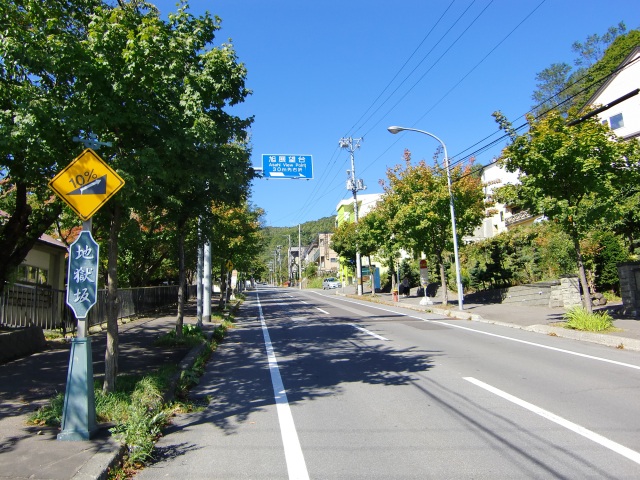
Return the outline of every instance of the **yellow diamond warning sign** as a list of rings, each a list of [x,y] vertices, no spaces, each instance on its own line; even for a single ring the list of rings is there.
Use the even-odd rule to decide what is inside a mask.
[[[85,221],[92,217],[125,183],[123,179],[92,150],[89,148],[85,150],[64,169],[49,182],[50,188],[63,200]]]

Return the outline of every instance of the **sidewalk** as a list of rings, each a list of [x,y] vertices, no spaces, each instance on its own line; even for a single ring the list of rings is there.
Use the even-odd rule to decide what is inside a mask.
[[[363,296],[357,296],[355,286],[336,289],[336,294],[352,297],[363,300],[446,316],[455,319],[483,322],[555,336],[601,344],[613,347],[636,351],[640,351],[640,320],[621,316],[617,313],[617,309],[621,304],[608,305],[603,307],[595,307],[594,310],[607,310],[614,320],[614,325],[619,331],[603,333],[582,332],[565,328],[556,325],[563,322],[564,308],[557,308],[511,304],[477,304],[471,303],[463,305],[463,311],[458,310],[456,297],[449,294],[449,306],[443,306],[439,299],[430,298],[433,304],[429,305],[422,305],[423,297],[419,297],[414,294],[409,297],[398,296],[398,301],[394,302],[391,293],[377,293],[372,297],[370,289],[364,291]]]
[[[42,352],[0,365],[0,479],[70,480],[106,478],[108,467],[118,459],[121,448],[108,431],[109,425],[99,425],[100,429],[96,437],[88,441],[57,441],[58,428],[27,426],[26,422],[30,413],[43,405],[58,392],[64,392],[71,345],[49,341],[50,348]],[[119,373],[124,374],[140,374],[167,363],[179,364],[190,351],[186,349],[163,349],[152,346],[155,339],[175,328],[175,315],[142,318],[119,326]],[[106,343],[106,332],[91,335],[94,378],[101,378],[104,374],[104,355]],[[184,323],[196,323],[196,317],[189,315],[184,318]],[[214,331],[214,323],[204,325],[205,332]]]

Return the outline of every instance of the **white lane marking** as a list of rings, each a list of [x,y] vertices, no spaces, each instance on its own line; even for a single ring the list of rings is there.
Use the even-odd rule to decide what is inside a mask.
[[[323,313],[327,315],[329,315],[329,312],[326,311],[318,307],[314,307],[318,310]]]
[[[446,321],[432,320],[384,308],[336,297],[336,299],[349,303],[351,303],[394,314],[423,321],[429,323],[437,324],[449,327],[489,336],[532,346],[563,353],[593,360],[633,369],[640,370],[640,366],[594,356],[573,351],[550,346],[493,333],[482,331],[456,324],[448,323]],[[320,295],[318,292],[312,292]]]
[[[518,339],[488,332],[485,332],[462,326],[454,324],[449,324],[444,322],[429,320],[424,320],[434,323],[438,323],[452,327],[490,336],[528,345],[563,353],[589,359],[612,364],[629,368],[640,370],[640,366],[594,356],[573,351],[550,346]]]
[[[258,308],[267,355],[278,416],[288,472],[289,479],[302,480],[308,480],[309,477],[304,456],[302,451],[289,404],[288,399],[278,367],[277,360],[263,314],[258,294],[256,294],[257,298]]]
[[[463,377],[463,379],[500,397],[541,416],[584,437],[609,449],[629,459],[640,465],[640,453],[626,447],[581,426],[539,407],[507,393],[472,377]]]
[[[385,341],[389,341],[389,339],[370,331],[362,327],[358,326],[354,324],[347,324],[361,331],[378,339]]]

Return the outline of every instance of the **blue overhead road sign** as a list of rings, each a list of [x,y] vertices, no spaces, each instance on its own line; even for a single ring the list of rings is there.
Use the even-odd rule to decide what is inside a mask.
[[[280,178],[285,179],[290,178],[305,179],[309,179],[313,178],[312,155],[275,154],[262,154],[263,174],[265,178]]]

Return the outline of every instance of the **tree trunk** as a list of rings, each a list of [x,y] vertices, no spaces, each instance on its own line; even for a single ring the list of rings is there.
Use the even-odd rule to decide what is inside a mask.
[[[389,269],[391,273],[392,287],[392,292],[397,290],[398,286],[396,285],[395,264],[394,260],[392,257],[389,261],[390,268]]]
[[[62,202],[57,202],[48,206],[45,213],[40,212],[41,217],[37,218],[28,202],[28,192],[25,184],[17,183],[15,190],[15,208],[6,221],[0,228],[0,250],[2,254],[0,258],[0,292],[1,294],[15,270],[23,261],[38,239],[60,215],[62,208]]]
[[[581,252],[580,244],[577,235],[573,235],[575,252],[578,265],[579,277],[582,290],[582,297],[583,305],[585,309],[589,314],[593,313],[593,309],[592,305],[591,296]]]
[[[371,295],[375,297],[375,276],[371,266],[371,257],[372,256],[368,255],[368,261],[370,277],[371,285]]]
[[[221,262],[220,286],[220,294],[218,306],[219,310],[223,310],[225,306],[226,290],[226,269],[225,262],[223,259]]]
[[[179,226],[178,252],[179,258],[179,271],[178,294],[178,303],[176,323],[176,337],[181,338],[183,333],[184,311],[184,297],[186,278],[185,272],[184,249],[184,230],[183,226]]]
[[[120,227],[121,211],[121,207],[116,204],[112,214],[109,233],[109,242],[107,276],[107,342],[105,354],[105,375],[103,385],[103,393],[110,393],[115,390],[118,367],[119,344],[118,333],[118,306],[117,269],[118,247],[118,236]]]
[[[447,306],[448,302],[448,289],[446,271],[445,267],[444,262],[441,255],[437,255],[437,259],[439,264],[440,273],[440,277],[442,289],[442,304]]]

